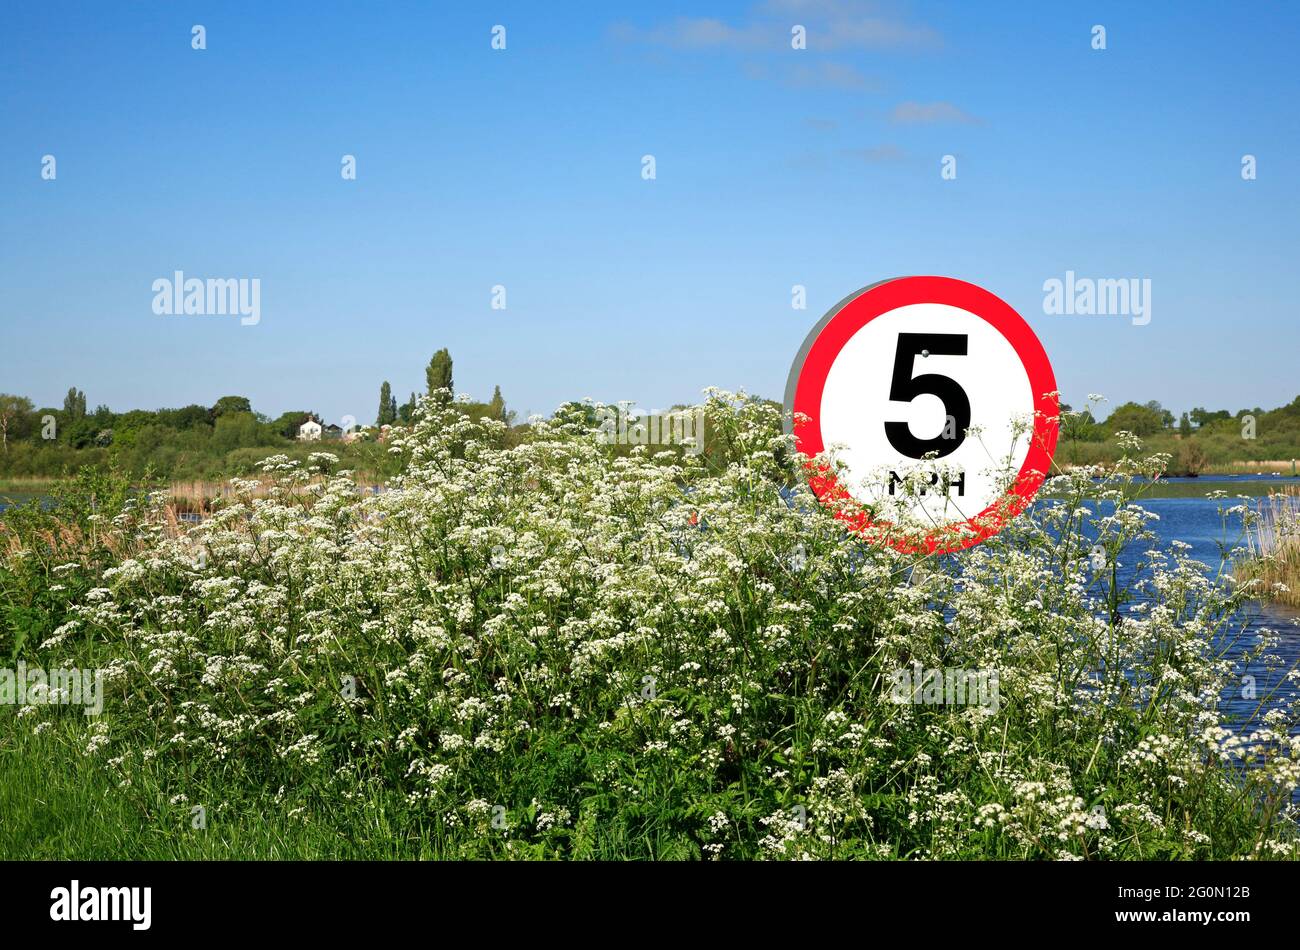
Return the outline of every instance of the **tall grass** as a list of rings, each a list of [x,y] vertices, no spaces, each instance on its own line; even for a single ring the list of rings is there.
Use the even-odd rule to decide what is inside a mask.
[[[206,480],[196,480],[173,482],[166,488],[166,503],[177,515],[192,515],[209,516],[223,503],[241,494],[257,498],[268,498],[274,493],[274,483],[271,479],[241,479],[241,487],[237,490],[231,480],[210,481]],[[359,491],[372,492],[382,485],[372,475],[358,473],[353,476]],[[304,483],[301,490],[310,491],[312,485],[319,484],[322,479],[318,478]]]
[[[1237,575],[1241,580],[1253,581],[1261,596],[1300,607],[1300,486],[1288,485],[1258,502],[1259,516],[1250,529],[1250,559],[1241,566]]]

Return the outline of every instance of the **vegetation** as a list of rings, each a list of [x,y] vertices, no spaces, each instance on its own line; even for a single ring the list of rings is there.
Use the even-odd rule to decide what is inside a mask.
[[[314,449],[297,442],[299,428],[306,419],[321,420],[314,411],[290,410],[273,419],[254,411],[246,396],[224,396],[211,407],[194,405],[173,409],[116,413],[102,405],[88,413],[85,392],[71,387],[61,409],[37,408],[25,397],[0,393],[0,480],[62,476],[84,467],[108,465],[138,477],[147,471],[174,481],[216,480],[253,474],[257,460],[278,451],[304,462]],[[1120,404],[1103,423],[1096,420],[1091,403],[1079,412],[1063,405],[1057,460],[1062,465],[1114,465],[1124,454],[1116,439],[1122,431],[1142,437],[1152,452],[1165,453],[1174,461],[1169,474],[1198,474],[1209,471],[1274,471],[1298,475],[1295,460],[1300,458],[1300,399],[1275,410],[1208,411],[1197,407],[1177,420],[1157,402]],[[374,445],[381,426],[411,426],[417,397],[414,392],[400,406],[387,379],[381,385],[371,444],[334,444],[331,449],[345,467],[372,481],[382,481],[397,471],[385,450]],[[452,403],[454,361],[446,348],[436,351],[425,370],[427,394],[443,394]],[[508,410],[498,385],[488,403],[456,402],[472,418],[493,418],[514,426],[515,414]]]
[[[379,406],[376,422],[377,426],[391,425],[397,423],[398,413],[396,401],[391,392],[391,387],[388,381],[384,381],[381,387]]]
[[[1198,439],[1189,436],[1180,438],[1177,457],[1178,472],[1184,475],[1193,476],[1199,475],[1205,468],[1207,463],[1207,457],[1204,449]]]
[[[1103,423],[1095,420],[1091,405],[1077,411],[1066,405],[1062,407],[1061,437],[1055,460],[1062,465],[1112,465],[1124,454],[1116,436],[1124,430],[1142,438],[1150,451],[1167,454],[1174,460],[1170,475],[1197,474],[1206,471],[1279,471],[1285,474],[1298,474],[1294,461],[1300,459],[1300,396],[1292,404],[1272,410],[1244,409],[1234,415],[1225,410],[1211,412],[1197,407],[1184,415],[1176,426],[1173,415],[1156,401],[1145,404],[1126,403],[1116,408]]]
[[[104,714],[41,703],[0,709],[0,857],[908,858],[1181,859],[1296,857],[1294,795],[1300,772],[1294,675],[1262,694],[1250,722],[1230,720],[1219,702],[1251,670],[1270,669],[1273,637],[1240,643],[1242,596],[1175,548],[1157,552],[1147,513],[1129,502],[1130,479],[1158,474],[1161,463],[1124,455],[1101,485],[1082,472],[1051,479],[1047,500],[980,547],[918,564],[890,548],[867,547],[810,497],[775,405],[714,391],[703,408],[713,450],[697,455],[599,443],[586,405],[570,405],[520,438],[488,412],[476,417],[436,392],[392,443],[402,469],[383,494],[362,494],[330,454],[266,459],[262,481],[235,480],[236,494],[199,525],[176,524],[161,498],[108,488],[4,521],[5,652],[32,665],[103,670]],[[890,691],[900,670],[996,671],[995,702],[940,702]],[[1147,551],[1121,575],[1119,552]]]
[[[426,370],[426,378],[429,396],[449,400],[454,392],[453,371],[453,364],[448,350],[444,348],[437,351],[433,356]]]
[[[139,410],[117,413],[102,405],[88,413],[85,392],[71,387],[61,408],[35,408],[28,398],[0,393],[0,480],[62,477],[85,467],[110,467],[140,479],[147,473],[175,481],[217,480],[254,473],[257,461],[276,452],[304,462],[318,446],[298,442],[299,427],[310,418],[321,422],[319,414],[304,410],[287,411],[274,418],[255,412],[247,396],[223,396],[210,407],[191,405],[179,409]],[[396,463],[378,441],[378,426],[411,424],[416,396],[399,408],[389,382],[383,381],[375,426],[362,441],[331,443],[331,451],[362,478],[380,482],[396,472]],[[426,375],[431,388],[451,387],[453,362],[446,348],[435,353]],[[460,409],[475,418],[485,415],[512,423],[498,386],[491,403],[459,402]]]
[[[133,494],[130,481],[121,472],[87,470],[72,480],[50,486],[53,506],[34,502],[7,510],[0,524],[0,554],[5,566],[0,571],[0,664],[6,664],[21,655],[28,640],[41,641],[67,618],[69,605],[88,591],[94,578],[127,552],[121,544],[126,522],[113,526],[113,518],[138,509],[129,504]],[[74,560],[85,568],[75,576],[61,577],[56,568]]]
[[[1241,582],[1254,582],[1253,588],[1260,596],[1295,606],[1300,606],[1300,488],[1288,485],[1285,490],[1271,495],[1259,505],[1259,519],[1250,527],[1251,558],[1238,567],[1236,575]]]

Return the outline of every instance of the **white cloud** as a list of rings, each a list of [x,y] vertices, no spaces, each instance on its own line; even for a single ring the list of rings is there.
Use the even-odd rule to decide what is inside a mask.
[[[882,49],[936,47],[942,45],[942,38],[935,30],[923,24],[914,24],[898,16],[885,13],[881,4],[864,0],[766,0],[759,9],[766,14],[785,18],[793,22],[801,22],[809,28],[808,49]]]
[[[826,87],[844,89],[857,89],[861,90],[877,87],[877,83],[851,66],[830,62],[821,62],[814,64],[796,66],[788,71],[784,77],[786,84],[800,88]]]
[[[621,23],[611,30],[616,39],[683,50],[700,49],[773,50],[790,48],[791,27],[797,23],[808,28],[808,51],[822,50],[923,48],[943,45],[940,35],[928,26],[907,22],[899,17],[883,14],[877,4],[858,0],[768,0],[753,10],[747,22],[736,26],[711,17],[679,17],[655,27],[641,28]]]
[[[874,164],[901,161],[905,156],[904,151],[895,144],[883,144],[878,146],[867,148],[843,150],[842,154],[869,163]]]
[[[733,26],[715,18],[678,17],[667,23],[646,30],[626,24],[617,24],[611,29],[615,38],[629,42],[686,50],[725,48],[749,50],[778,47],[784,38],[779,33],[756,24],[739,27]]]
[[[966,112],[949,102],[944,101],[928,103],[922,103],[914,101],[906,101],[895,107],[890,117],[891,121],[897,124],[933,124],[942,123],[983,124],[983,120]]]

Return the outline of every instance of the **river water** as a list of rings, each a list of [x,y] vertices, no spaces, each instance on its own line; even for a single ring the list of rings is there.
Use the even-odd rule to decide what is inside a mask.
[[[1144,498],[1135,503],[1160,517],[1153,527],[1163,547],[1176,539],[1191,545],[1189,556],[1206,564],[1210,573],[1229,572],[1230,564],[1224,561],[1224,552],[1246,544],[1239,515],[1223,516],[1219,511],[1244,503],[1234,498],[1214,500],[1201,497]],[[1246,627],[1243,644],[1254,641],[1263,630],[1268,629],[1278,634],[1281,640],[1274,652],[1284,660],[1282,670],[1247,670],[1255,679],[1257,696],[1265,696],[1300,659],[1300,610],[1280,605],[1251,602],[1237,620]],[[1250,718],[1259,701],[1242,698],[1238,689],[1224,697],[1224,711],[1236,721],[1229,723],[1234,730],[1248,729],[1255,724]],[[1203,478],[1171,481],[1196,481],[1208,491],[1221,488],[1233,496],[1244,487],[1240,483],[1250,480],[1238,477],[1213,481]],[[1135,543],[1121,554],[1121,561],[1132,565],[1151,544]]]

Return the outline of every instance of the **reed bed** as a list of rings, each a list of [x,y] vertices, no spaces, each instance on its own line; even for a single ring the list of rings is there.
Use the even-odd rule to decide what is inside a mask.
[[[202,480],[172,482],[167,490],[167,507],[172,516],[184,520],[193,520],[195,515],[204,518],[211,515],[219,502],[228,501],[236,497],[268,498],[274,486],[274,481],[263,478],[256,487],[249,489],[245,478],[238,490],[228,480],[219,482]],[[358,487],[362,492],[373,493],[383,487],[377,482],[363,479],[358,481]],[[322,483],[324,478],[316,478],[303,484],[298,490],[305,492]]]
[[[1259,595],[1289,605],[1300,606],[1300,486],[1286,485],[1279,491],[1259,500],[1259,516],[1249,530],[1251,556],[1237,571],[1238,580],[1258,580]]]
[[[1282,460],[1247,460],[1216,462],[1209,464],[1204,471],[1205,474],[1217,473],[1224,474],[1269,474],[1296,475],[1300,470],[1297,459],[1286,459]]]

